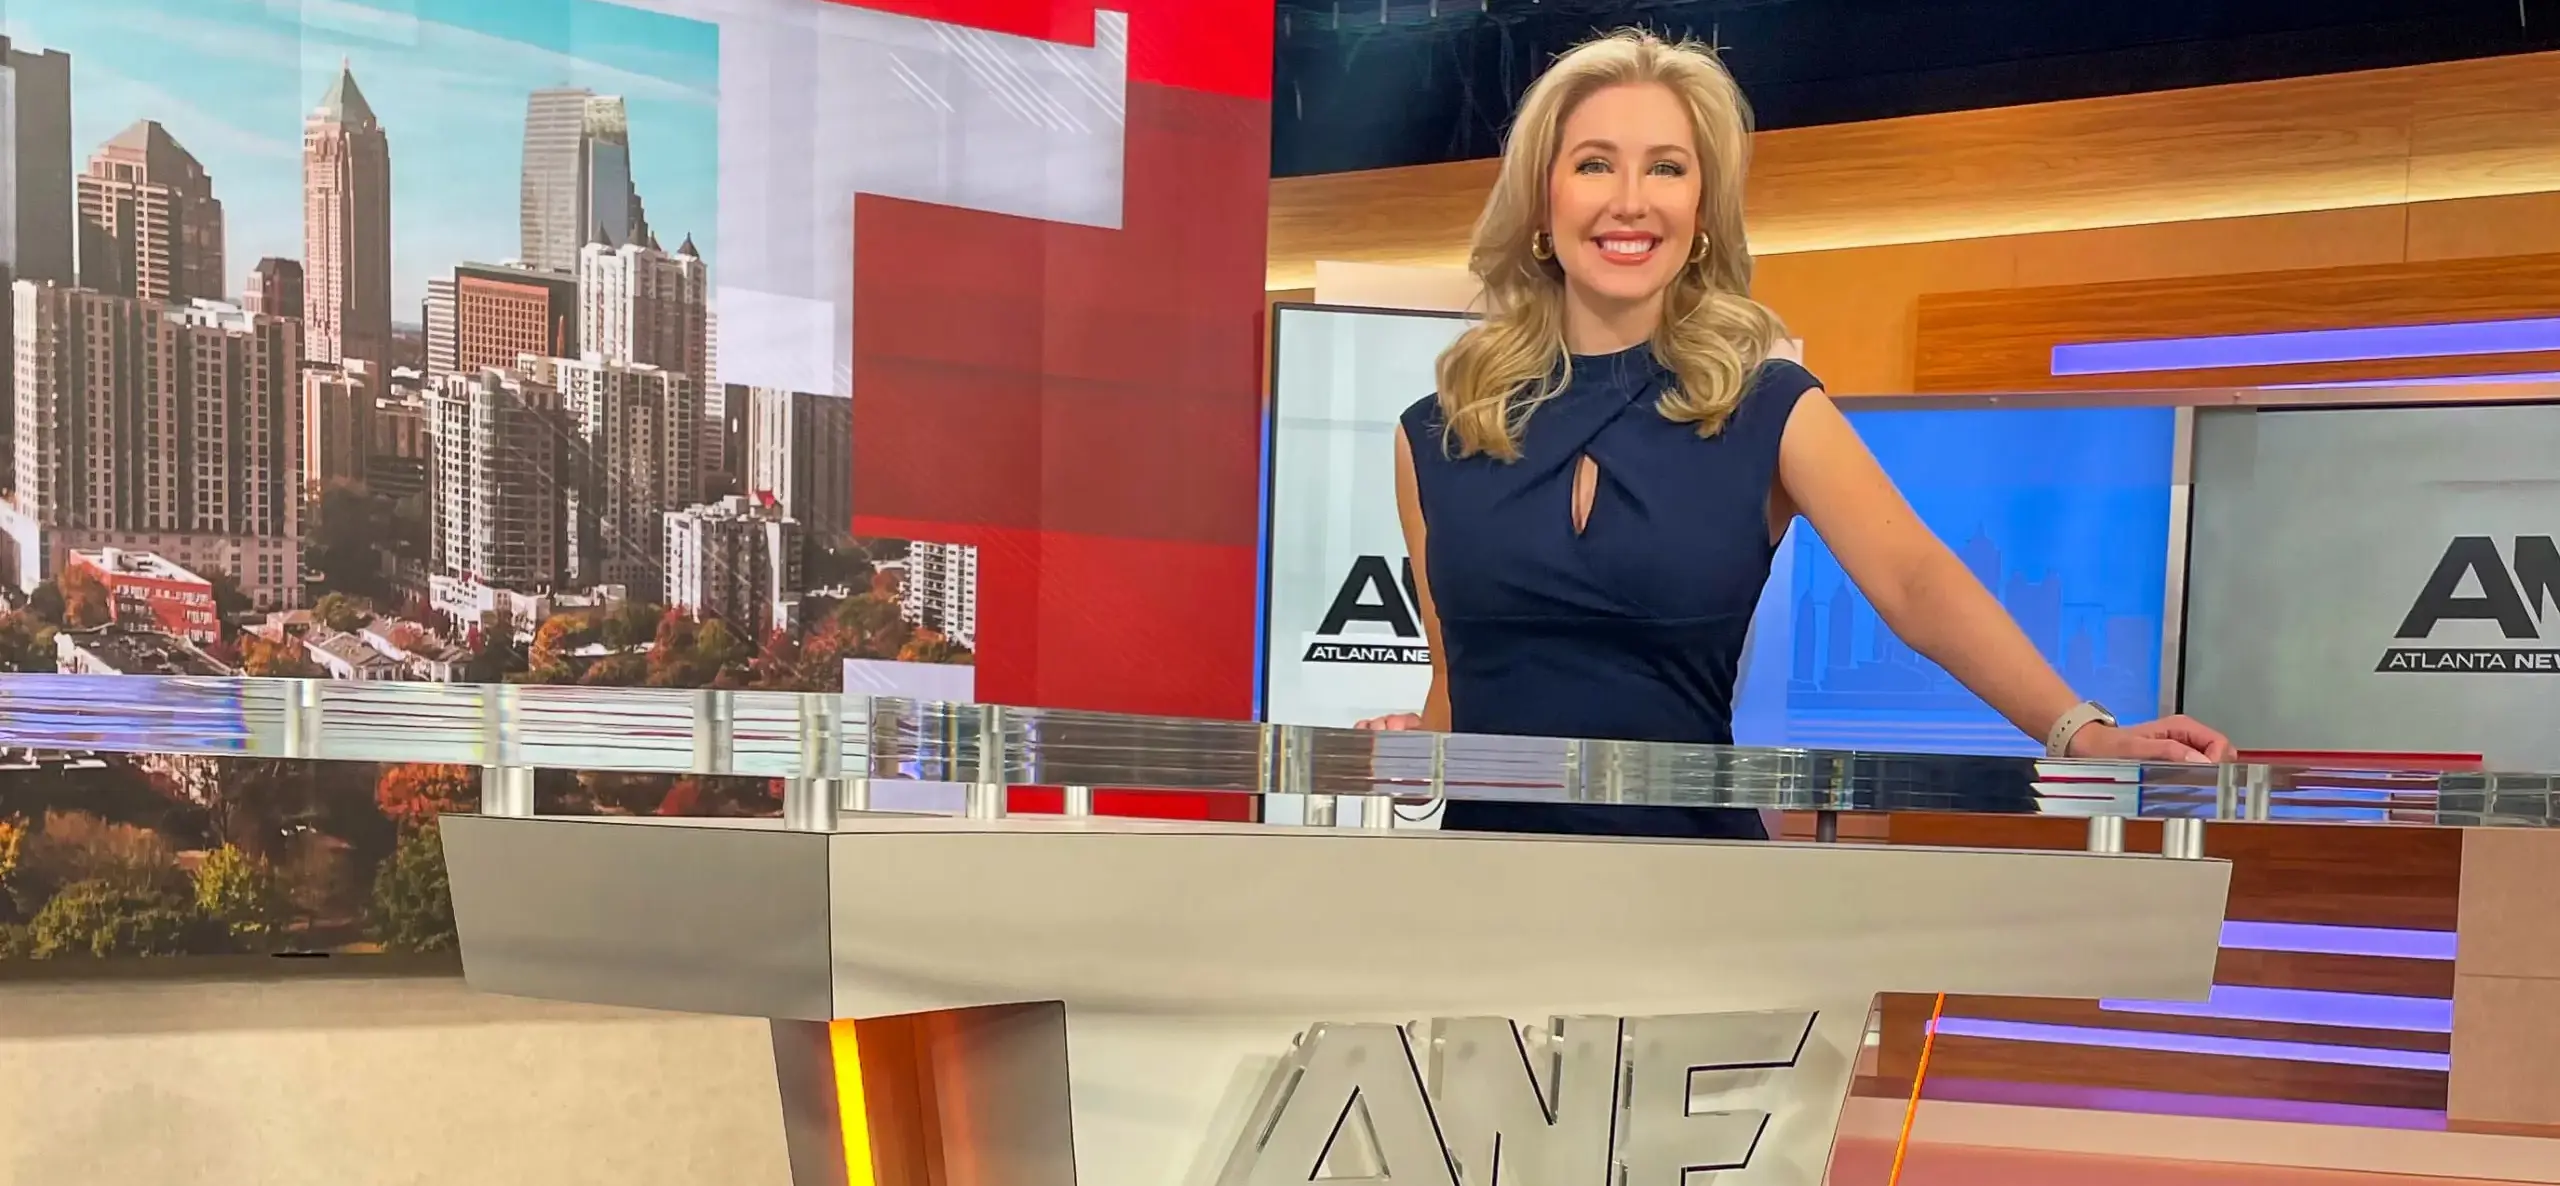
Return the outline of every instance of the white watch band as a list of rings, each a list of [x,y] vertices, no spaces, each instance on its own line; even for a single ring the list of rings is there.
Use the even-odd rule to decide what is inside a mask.
[[[2052,725],[2045,739],[2047,757],[2058,759],[2068,757],[2071,744],[2078,734],[2089,725],[2100,724],[2112,727],[2117,723],[2115,717],[2101,705],[2093,701],[2084,701],[2069,709]]]

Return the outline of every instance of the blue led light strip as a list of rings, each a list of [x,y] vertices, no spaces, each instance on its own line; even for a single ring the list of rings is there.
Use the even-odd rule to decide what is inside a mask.
[[[2051,348],[2051,373],[2056,376],[2106,375],[2195,369],[2373,361],[2560,351],[2560,316],[2526,319],[2064,344]]]

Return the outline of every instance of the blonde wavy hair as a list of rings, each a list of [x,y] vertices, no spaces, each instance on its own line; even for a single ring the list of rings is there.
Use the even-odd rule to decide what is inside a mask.
[[[1739,404],[1752,376],[1785,331],[1776,315],[1749,297],[1752,264],[1742,215],[1751,118],[1738,86],[1710,50],[1693,41],[1671,42],[1632,28],[1587,42],[1562,55],[1529,89],[1507,138],[1498,175],[1473,233],[1468,268],[1482,283],[1485,315],[1438,359],[1439,404],[1452,454],[1517,460],[1526,419],[1538,405],[1560,393],[1572,379],[1563,325],[1564,273],[1555,259],[1537,259],[1532,242],[1548,221],[1549,186],[1565,117],[1593,92],[1615,85],[1658,84],[1669,88],[1689,112],[1702,166],[1697,232],[1708,239],[1705,258],[1682,268],[1666,293],[1663,318],[1652,338],[1652,352],[1677,378],[1656,405],[1670,421],[1694,423],[1701,437],[1718,434]]]

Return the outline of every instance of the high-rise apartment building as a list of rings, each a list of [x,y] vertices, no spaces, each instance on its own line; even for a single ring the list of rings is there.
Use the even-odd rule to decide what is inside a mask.
[[[797,525],[776,508],[758,507],[746,498],[734,496],[713,504],[698,505],[665,514],[665,567],[668,604],[700,619],[724,621],[742,639],[759,640],[772,631],[797,627],[803,546]]]
[[[252,268],[242,295],[241,306],[251,313],[301,320],[303,316],[304,273],[299,260],[265,256]]]
[[[483,370],[439,377],[426,391],[427,430],[435,459],[430,473],[433,564],[437,575],[480,587],[527,592],[549,589],[560,577],[564,550],[561,462],[563,438],[557,390],[514,371]]]
[[[975,650],[975,618],[979,549],[969,545],[917,542],[910,545],[902,594],[902,615],[915,626],[936,631],[961,646]]]
[[[720,378],[717,300],[706,309],[703,390],[706,428],[703,462],[704,473],[736,475],[743,466],[743,458],[733,455],[743,450],[743,409],[732,407],[730,391]]]
[[[455,372],[470,374],[486,368],[510,368],[525,354],[562,358],[577,353],[577,284],[574,276],[508,265],[466,264],[456,267],[453,280]]]
[[[576,272],[579,253],[590,242],[611,247],[649,243],[644,214],[632,186],[627,111],[620,96],[599,96],[583,87],[536,90],[528,100],[520,194],[520,257],[528,267],[563,273]]]
[[[155,121],[139,120],[93,154],[76,184],[79,219],[79,284],[109,294],[182,304],[193,299],[219,300],[225,292],[224,217],[210,177],[199,161]]]
[[[262,605],[289,605],[300,599],[299,324],[208,301],[179,305],[21,281],[14,288],[15,494],[11,505],[18,580],[27,587],[58,571],[68,551],[110,547],[155,552],[192,571],[224,570]]]
[[[391,300],[391,176],[387,136],[343,60],[340,71],[304,122],[303,187],[306,349],[312,361],[327,363],[364,358],[387,370],[392,361]]]
[[[454,277],[448,276],[429,278],[422,306],[422,319],[425,372],[430,378],[458,371],[456,290]]]
[[[307,489],[314,495],[334,483],[364,481],[368,475],[367,462],[372,435],[371,420],[375,403],[382,394],[384,369],[370,360],[356,358],[334,366],[313,364],[301,373],[302,422],[301,459]]]
[[[569,527],[577,581],[583,585],[620,584],[644,600],[658,600],[665,585],[663,532],[667,513],[693,503],[701,483],[699,390],[690,376],[654,367],[611,363],[591,354],[581,359],[527,359],[521,364],[530,378],[557,391],[571,459],[566,483],[575,494],[576,509]]]
[[[700,384],[708,380],[708,280],[705,266],[689,236],[675,254],[633,243],[613,248],[594,242],[581,249],[578,272],[580,353],[598,355],[609,362],[647,365],[681,373]]]
[[[426,401],[422,391],[395,388],[388,394],[377,397],[369,419],[369,442],[366,451],[366,481],[375,494],[402,499],[427,490],[432,448],[427,426]]]
[[[801,526],[812,547],[848,538],[851,532],[851,402],[843,397],[770,388],[735,386],[728,389],[727,399],[745,408],[743,488],[750,497],[777,505]]]
[[[8,279],[39,280],[67,286],[75,282],[74,259],[75,227],[69,55],[57,50],[33,52],[16,48],[0,36],[0,124],[0,198],[0,266],[8,269]]]

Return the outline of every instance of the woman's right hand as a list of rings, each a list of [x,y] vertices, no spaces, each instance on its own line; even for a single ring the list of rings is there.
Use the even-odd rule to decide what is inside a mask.
[[[1366,731],[1421,731],[1424,727],[1422,716],[1415,713],[1397,713],[1361,720],[1354,728]]]

